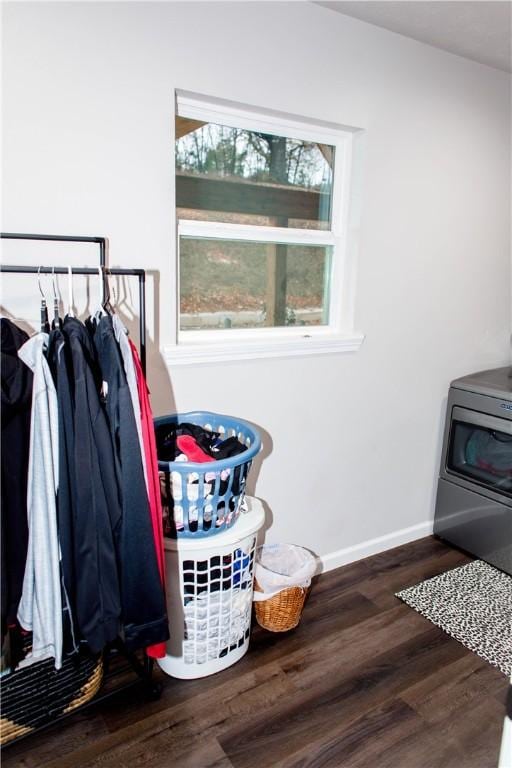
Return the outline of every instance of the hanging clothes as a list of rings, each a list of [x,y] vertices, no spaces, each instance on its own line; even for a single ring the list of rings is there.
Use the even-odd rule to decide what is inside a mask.
[[[63,604],[63,650],[68,653],[76,653],[79,649],[79,631],[76,622],[76,577],[74,544],[75,528],[75,511],[74,504],[77,494],[75,477],[74,446],[75,434],[74,430],[73,405],[74,394],[72,385],[74,377],[70,349],[60,328],[56,328],[49,333],[47,359],[57,392],[58,406],[59,452],[59,485],[57,497],[57,515],[59,539],[61,554],[61,573]]]
[[[115,337],[118,343],[122,359],[133,408],[142,461],[144,476],[146,487],[149,494],[149,484],[147,463],[142,432],[141,413],[141,409],[139,399],[140,393],[138,387],[138,379],[132,355],[131,345],[128,339],[127,330],[118,315],[112,314],[112,323]]]
[[[66,365],[65,356],[61,356],[57,363],[63,366],[62,375],[72,376],[68,383],[72,396],[72,409],[63,409],[60,427],[66,433],[69,461],[69,485],[66,495],[59,500],[59,519],[65,527],[68,523],[73,529],[66,532],[66,549],[72,545],[74,568],[65,567],[67,586],[79,631],[93,652],[99,651],[118,636],[120,630],[121,610],[121,597],[118,573],[117,552],[121,535],[121,500],[115,465],[115,457],[109,428],[99,396],[101,378],[91,338],[85,326],[75,318],[66,316],[63,326],[63,335],[68,345],[72,371]]]
[[[169,635],[165,599],[156,559],[151,519],[133,407],[119,347],[115,338],[111,316],[107,315],[100,319],[94,334],[94,340],[102,373],[104,399],[113,443],[116,453],[116,464],[119,473],[122,505],[122,519],[118,553],[118,560],[120,569],[124,638],[127,650],[134,650],[167,641]]]
[[[135,370],[138,390],[138,400],[140,404],[140,416],[142,428],[143,447],[148,473],[149,487],[148,485],[149,503],[155,550],[161,583],[165,593],[165,566],[163,532],[163,514],[161,500],[160,484],[153,418],[149,396],[149,392],[136,347],[129,339],[129,345]],[[152,645],[146,649],[147,654],[153,658],[164,658],[166,651],[165,642]]]
[[[62,662],[62,615],[59,548],[57,528],[56,497],[58,485],[58,417],[57,394],[44,353],[48,343],[48,333],[39,333],[25,342],[18,353],[20,358],[33,372],[33,383],[27,499],[28,524],[29,530],[27,555],[22,594],[18,609],[18,620],[23,628],[33,632],[31,658],[36,659],[51,657],[55,658],[55,668],[60,669]]]
[[[1,631],[3,639],[8,627],[14,628],[16,624],[18,607],[22,592],[28,542],[27,503],[27,489],[33,373],[18,357],[18,351],[29,338],[27,334],[6,318],[0,320],[1,330],[1,452],[2,456],[1,471]]]

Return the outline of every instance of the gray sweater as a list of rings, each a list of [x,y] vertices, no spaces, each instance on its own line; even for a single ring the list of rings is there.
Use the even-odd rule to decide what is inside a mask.
[[[18,619],[22,627],[33,632],[32,657],[34,661],[50,657],[55,658],[55,668],[59,669],[62,664],[62,606],[59,562],[60,558],[57,524],[56,497],[58,485],[58,416],[56,391],[44,353],[44,348],[48,343],[48,334],[38,333],[27,341],[18,352],[20,358],[34,373],[33,385],[27,503],[29,534],[27,559],[24,576],[22,595],[18,610]]]

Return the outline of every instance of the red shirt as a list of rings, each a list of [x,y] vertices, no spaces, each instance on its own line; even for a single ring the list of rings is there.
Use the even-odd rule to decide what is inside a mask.
[[[156,446],[152,413],[149,396],[149,392],[143,372],[137,350],[129,338],[129,343],[131,348],[136,374],[140,408],[142,435],[147,471],[149,503],[157,561],[159,572],[165,590],[165,566],[161,499]],[[165,656],[166,650],[165,643],[158,643],[146,649],[147,654],[153,658],[161,658]]]

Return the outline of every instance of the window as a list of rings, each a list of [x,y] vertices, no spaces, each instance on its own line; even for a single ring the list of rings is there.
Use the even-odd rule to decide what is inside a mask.
[[[259,111],[180,92],[176,95],[175,140],[178,299],[177,346],[172,358],[201,360],[201,346],[208,359],[261,356],[358,347],[363,338],[353,333],[350,315],[351,300],[348,294],[347,241],[353,131]]]

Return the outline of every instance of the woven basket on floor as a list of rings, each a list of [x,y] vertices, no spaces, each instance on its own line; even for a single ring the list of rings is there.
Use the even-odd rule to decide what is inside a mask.
[[[254,602],[255,612],[257,623],[263,628],[275,632],[283,632],[288,631],[294,628],[299,624],[302,612],[309,588],[297,587],[291,587],[283,590],[273,597],[267,600]],[[255,579],[254,586],[255,591],[260,592],[262,591]]]
[[[53,659],[48,659],[14,671],[1,679],[1,701],[0,744],[3,745],[81,706],[94,697],[101,685],[103,677],[103,658],[84,657],[77,660],[65,659],[60,670],[55,671]]]

